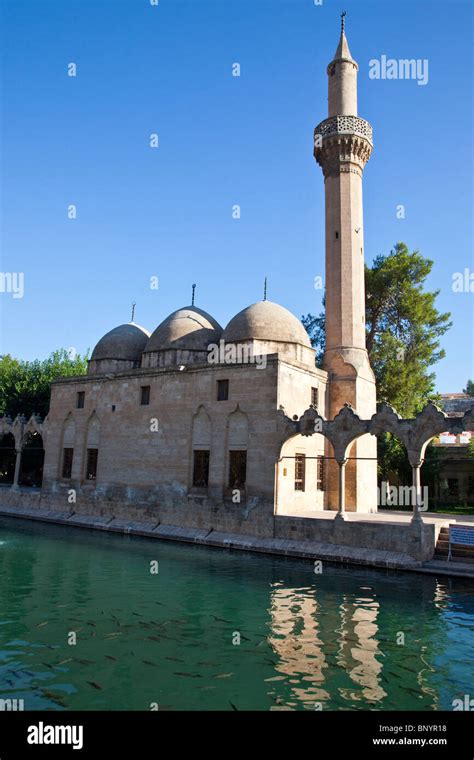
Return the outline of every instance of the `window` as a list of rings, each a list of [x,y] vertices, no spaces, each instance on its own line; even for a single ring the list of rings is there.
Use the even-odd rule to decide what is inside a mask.
[[[114,403],[111,408],[112,412],[115,412],[116,408],[116,406]]]
[[[458,478],[448,478],[447,482],[448,486],[448,492],[450,496],[454,497],[458,497],[459,495],[459,483]]]
[[[209,467],[209,462],[210,454],[209,450],[194,450],[193,475],[193,487],[208,487]]]
[[[86,480],[95,480],[97,472],[98,448],[88,448],[87,451],[86,474]]]
[[[86,392],[82,391],[77,393],[77,403],[76,405],[78,409],[83,409],[84,407],[85,397],[85,393]]]
[[[73,448],[64,448],[63,451],[62,477],[67,479],[71,478],[72,472],[73,452]]]
[[[317,471],[317,490],[324,491],[325,489],[325,461],[323,456],[319,456],[316,461]]]
[[[245,488],[246,478],[247,451],[245,450],[233,450],[229,452],[229,488]]]
[[[317,408],[318,407],[319,399],[319,392],[318,388],[312,387],[311,390],[311,404]]]
[[[228,400],[229,394],[229,382],[226,378],[225,380],[217,380],[217,400],[220,401]]]
[[[141,386],[141,395],[140,404],[143,405],[149,405],[150,401],[150,386],[148,385],[146,386]]]
[[[295,454],[295,490],[300,491],[305,491],[305,454]]]

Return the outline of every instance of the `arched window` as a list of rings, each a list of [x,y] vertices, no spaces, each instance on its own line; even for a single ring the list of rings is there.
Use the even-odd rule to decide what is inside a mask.
[[[248,419],[246,414],[237,408],[229,417],[228,424],[228,447],[229,451],[228,468],[228,487],[232,489],[244,489],[246,484],[247,476],[247,457],[248,435]]]
[[[95,482],[97,477],[98,456],[100,435],[100,423],[94,412],[88,423],[86,445],[86,456],[84,477],[87,482]]]
[[[31,432],[27,434],[22,450],[19,478],[19,485],[31,487],[40,487],[42,483],[43,472],[44,454],[43,439],[39,432]]]
[[[12,485],[14,481],[16,455],[15,442],[13,435],[10,433],[0,436],[0,485]]]
[[[211,423],[210,418],[204,407],[201,406],[193,419],[192,438],[192,486],[195,488],[208,488],[209,472],[211,437]]]

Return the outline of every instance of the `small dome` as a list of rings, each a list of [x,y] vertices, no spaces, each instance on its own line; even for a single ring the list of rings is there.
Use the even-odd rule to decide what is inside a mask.
[[[207,351],[209,343],[218,343],[222,334],[222,327],[206,312],[194,306],[188,306],[177,310],[165,319],[153,332],[146,346],[145,351],[157,351],[171,349],[179,349],[201,351]]]
[[[149,338],[150,334],[146,329],[134,323],[127,323],[119,326],[113,329],[101,338],[93,350],[91,357],[91,361],[107,359],[137,361],[141,359],[141,355]]]
[[[222,337],[226,343],[238,343],[254,339],[258,340],[300,344],[311,348],[309,336],[300,321],[287,309],[277,304],[267,300],[262,300],[249,306],[232,318],[225,329]]]

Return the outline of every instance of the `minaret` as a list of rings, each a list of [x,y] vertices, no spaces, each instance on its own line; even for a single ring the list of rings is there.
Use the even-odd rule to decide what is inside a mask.
[[[345,33],[343,13],[340,39],[334,58],[328,65],[328,117],[315,128],[314,157],[323,170],[325,185],[326,348],[323,365],[329,375],[328,418],[333,418],[346,403],[350,403],[361,418],[369,419],[376,410],[375,381],[366,350],[365,324],[364,249],[362,196],[362,173],[372,151],[372,126],[357,115],[357,76],[358,66],[351,55]],[[354,444],[349,457],[366,457],[357,461],[350,459],[346,468],[346,507],[348,511],[373,512],[377,509],[376,439],[371,436],[363,436]],[[327,507],[337,509],[337,466],[329,460],[327,483]]]

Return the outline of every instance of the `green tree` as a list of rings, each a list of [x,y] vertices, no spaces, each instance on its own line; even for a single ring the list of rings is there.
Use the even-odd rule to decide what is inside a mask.
[[[474,397],[474,381],[470,379],[467,382],[466,387],[467,388],[463,389],[463,392],[472,397]]]
[[[451,326],[450,313],[439,313],[435,304],[439,291],[425,291],[426,280],[431,271],[433,262],[416,251],[410,253],[405,243],[398,243],[387,256],[380,255],[376,257],[371,267],[365,267],[366,307],[366,344],[377,385],[377,401],[390,403],[403,417],[411,417],[421,410],[429,398],[434,398],[434,373],[430,371],[431,367],[444,357],[445,353],[440,347],[439,339]],[[389,434],[385,434],[379,441],[379,475],[385,479],[390,471],[397,471],[404,482],[409,482],[410,474],[403,445]],[[321,365],[325,347],[324,338],[325,317],[323,312],[316,317],[309,314],[301,319],[317,352],[317,362]],[[428,460],[435,456],[431,451],[427,456]]]
[[[52,353],[46,360],[22,361],[7,355],[0,355],[0,415],[8,414],[14,418],[17,414],[22,413],[28,418],[34,412],[45,418],[49,408],[51,382],[57,378],[84,375],[87,371],[87,354],[82,356],[78,354],[72,358],[66,349],[60,349]]]

